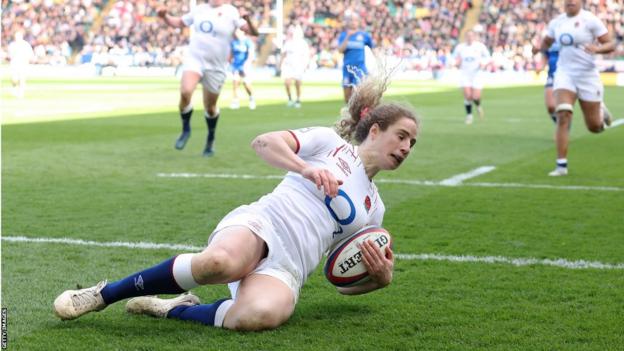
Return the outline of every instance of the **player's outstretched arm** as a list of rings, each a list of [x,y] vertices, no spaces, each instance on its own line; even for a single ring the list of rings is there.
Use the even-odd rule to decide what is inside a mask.
[[[372,241],[368,240],[361,245],[363,261],[371,279],[363,284],[350,287],[337,287],[337,289],[341,294],[352,295],[364,294],[387,286],[391,283],[393,275],[394,258],[393,253],[390,247],[386,247],[384,254]]]
[[[157,15],[168,25],[177,28],[182,28],[185,26],[181,18],[172,16],[167,13],[167,9],[164,7],[162,7],[157,10]]]
[[[259,33],[256,27],[252,21],[249,14],[246,9],[240,9],[239,11],[242,18],[246,21],[246,25],[242,28],[240,28],[248,34],[253,36],[257,36],[260,34]]]

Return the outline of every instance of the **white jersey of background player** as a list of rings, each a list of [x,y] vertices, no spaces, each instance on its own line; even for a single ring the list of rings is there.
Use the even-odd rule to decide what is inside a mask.
[[[281,49],[282,54],[280,67],[281,71],[281,76],[284,80],[286,90],[288,98],[288,106],[297,108],[301,107],[301,87],[303,75],[309,63],[310,55],[309,47],[304,37],[303,31],[300,26],[292,26],[287,30],[286,39]],[[291,87],[293,80],[295,84],[296,96],[296,100],[292,100]]]
[[[555,39],[555,41],[560,43],[559,58],[557,65],[557,71],[563,71],[569,74],[581,74],[588,71],[597,71],[594,55],[586,51],[585,48],[588,44],[594,43],[596,38],[608,33],[607,28],[598,17],[588,11],[581,9],[577,16],[571,17],[564,13],[559,15],[549,23],[547,33],[548,37]]]
[[[23,39],[23,33],[20,31],[16,31],[14,37],[14,41],[11,42],[8,47],[8,53],[10,61],[10,67],[13,89],[13,95],[17,97],[23,97],[25,92],[26,78],[29,64],[34,56],[32,47],[28,42]]]
[[[193,35],[191,36],[185,64],[188,69],[196,69],[200,73],[204,70],[216,70],[225,73],[228,66],[228,59],[230,51],[230,44],[233,38],[233,34],[236,29],[244,25],[247,22],[241,18],[237,9],[233,6],[229,4],[223,4],[217,7],[205,3],[196,6],[191,12],[182,16],[182,20],[186,26],[193,28]]]
[[[578,98],[587,129],[594,133],[599,133],[611,124],[611,115],[602,102],[604,89],[594,59],[594,54],[605,54],[611,52],[615,49],[616,43],[603,23],[592,13],[581,8],[582,0],[564,0],[564,7],[565,12],[552,20],[548,26],[548,31],[542,42],[541,49],[546,50],[556,41],[560,46],[557,68],[554,77],[553,89],[555,94],[557,119],[557,131],[556,135],[557,157],[555,170],[549,173],[550,176],[565,176],[568,172],[568,163],[567,159],[569,135],[569,129],[573,113],[573,106]]]
[[[485,45],[475,39],[476,35],[472,30],[466,33],[466,42],[458,44],[453,52],[453,56],[460,71],[460,87],[462,88],[464,96],[464,105],[466,112],[465,124],[470,124],[473,122],[472,111],[472,104],[474,101],[481,119],[484,115],[481,105],[481,91],[483,87],[483,78],[481,72],[484,67],[489,64],[491,55]]]

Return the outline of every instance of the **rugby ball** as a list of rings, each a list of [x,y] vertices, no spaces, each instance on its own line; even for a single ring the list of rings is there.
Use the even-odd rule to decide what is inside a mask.
[[[392,245],[390,233],[381,227],[370,226],[362,229],[343,241],[337,244],[331,251],[324,267],[324,273],[329,282],[336,286],[343,287],[358,285],[369,280],[368,273],[363,262],[362,252],[357,246],[367,240],[372,240],[385,254],[385,248]]]

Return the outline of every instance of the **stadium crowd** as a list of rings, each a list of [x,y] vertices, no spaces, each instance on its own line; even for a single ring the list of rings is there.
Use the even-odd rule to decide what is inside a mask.
[[[24,38],[34,47],[35,63],[45,64],[90,63],[100,66],[177,66],[181,63],[182,51],[188,41],[188,31],[163,26],[156,16],[156,9],[164,4],[172,14],[180,15],[189,11],[189,1],[157,0],[2,0],[2,25],[2,52],[6,57],[6,45],[14,32],[21,29],[25,33]],[[364,28],[372,34],[377,54],[402,58],[406,69],[437,71],[449,63],[452,49],[457,43],[468,11],[473,5],[471,0],[349,0],[338,2],[327,0],[293,0],[284,2],[287,13],[284,24],[286,28],[292,25],[301,26],[311,47],[312,67],[341,67],[341,57],[337,49],[337,38],[341,30],[345,16],[358,15],[363,21]],[[549,0],[482,0],[478,24],[475,29],[492,53],[493,70],[529,70],[541,68],[541,61],[530,53],[532,45],[538,41],[550,19],[562,11]],[[624,58],[624,0],[586,0],[585,7],[603,20],[618,42],[616,52],[606,58]],[[232,5],[248,8],[259,27],[275,28],[275,0],[235,0]],[[276,65],[280,43],[275,43],[274,52],[266,61],[268,65]],[[256,47],[261,48],[266,41],[267,35],[260,35]]]
[[[341,57],[337,51],[337,38],[341,31],[345,16],[358,16],[363,20],[365,29],[371,33],[378,52],[384,55],[404,58],[411,69],[427,69],[443,64],[457,42],[466,12],[472,6],[470,1],[436,0],[394,1],[371,0],[365,1],[356,1],[352,0],[336,3],[329,0],[319,0],[311,1],[293,0],[285,25],[300,25],[304,30],[305,35],[311,45],[315,65],[319,67],[339,67]]]
[[[561,7],[549,0],[483,0],[477,32],[481,33],[483,41],[492,52],[493,70],[526,70],[541,69],[542,60],[534,56],[531,51],[533,45],[539,42],[550,20],[562,12]],[[624,0],[586,0],[584,4],[585,9],[598,15],[619,43],[619,48],[607,58],[624,57],[624,48],[623,44],[624,36]]]

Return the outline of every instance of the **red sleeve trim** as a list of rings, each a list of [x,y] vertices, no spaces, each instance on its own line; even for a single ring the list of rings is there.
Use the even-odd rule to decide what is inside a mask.
[[[287,131],[294,137],[296,144],[296,148],[295,153],[297,154],[299,152],[300,148],[300,144],[299,140],[293,131],[289,130]]]

